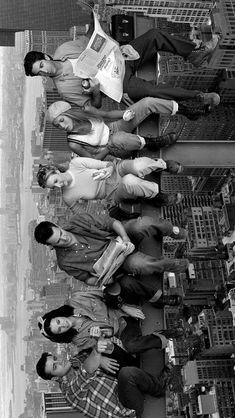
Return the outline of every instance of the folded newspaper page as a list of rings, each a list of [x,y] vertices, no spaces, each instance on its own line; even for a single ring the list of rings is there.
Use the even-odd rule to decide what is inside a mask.
[[[74,74],[79,77],[84,78],[89,78],[96,77],[100,83],[100,90],[115,101],[120,102],[123,94],[123,82],[125,71],[125,61],[119,48],[119,44],[105,33],[101,27],[99,22],[94,12],[94,31],[86,49],[81,54],[78,58],[75,67]]]
[[[130,242],[124,243],[120,237],[111,240],[109,245],[102,255],[97,261],[94,265],[93,268],[97,277],[97,285],[102,286],[107,285],[111,280],[113,275],[122,264],[127,256],[133,252],[135,248],[134,244]]]

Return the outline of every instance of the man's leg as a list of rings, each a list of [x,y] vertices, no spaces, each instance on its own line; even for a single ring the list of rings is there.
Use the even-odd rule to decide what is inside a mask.
[[[120,287],[120,296],[122,299],[123,303],[132,304],[136,305],[141,304],[154,298],[155,302],[156,302],[162,299],[162,291],[159,286],[159,281],[162,282],[162,274],[155,275],[154,277],[152,276],[138,277],[126,274],[118,280]]]
[[[150,275],[158,273],[163,273],[164,271],[177,273],[180,272],[184,272],[187,270],[189,263],[187,259],[178,259],[164,258],[158,259],[154,257],[145,254],[139,251],[135,251],[135,252],[128,256],[121,267],[127,272],[136,275]]]
[[[157,183],[144,180],[132,174],[127,174],[122,178],[120,183],[113,196],[113,199],[117,202],[127,199],[133,200],[139,198],[148,198],[150,199],[156,197],[159,192],[159,187]]]
[[[150,115],[154,113],[157,114],[174,115],[177,111],[178,107],[177,103],[172,100],[166,100],[153,97],[146,97],[129,107],[135,112],[134,118],[128,122],[127,122],[122,119],[114,123],[119,131],[131,132],[138,127],[138,125]],[[108,124],[111,125],[113,124]]]
[[[126,61],[125,66],[125,75],[123,84],[124,92],[126,92],[132,100],[136,101],[148,96],[171,100],[172,99],[178,101],[190,99],[195,99],[199,101],[205,100],[200,98],[200,91],[194,90],[188,90],[179,87],[173,88],[164,84],[157,84],[156,80],[151,81],[147,81],[136,76],[136,72],[143,64],[156,58],[157,52],[162,51],[170,52],[181,56],[187,58],[192,55],[196,45],[192,42],[188,40],[175,37],[156,29],[152,29],[129,43],[139,52],[140,58],[134,61]],[[211,97],[209,101],[215,102]]]
[[[131,68],[128,68],[128,64],[126,64],[126,69],[125,76],[123,84],[123,89],[124,93],[127,93],[130,98],[135,102],[136,102],[146,97],[150,96],[167,100],[173,100],[177,102],[187,100],[196,100],[202,103],[202,99],[200,97],[201,91],[197,90],[189,90],[179,87],[173,87],[167,84],[158,84],[156,80],[147,81],[142,78],[138,77],[133,73]]]
[[[151,29],[142,35],[134,39],[130,43],[135,50],[139,53],[140,57],[138,60],[132,61],[133,65],[134,71],[138,70],[138,68],[147,62],[152,60],[156,58],[157,52],[163,51],[172,53],[187,58],[192,52],[195,48],[195,45],[192,41],[177,37],[169,35],[168,33],[162,32],[157,29]]]
[[[162,274],[156,275],[152,276],[140,276],[140,277],[129,275],[125,275],[117,282],[120,286],[120,296],[123,303],[132,304],[139,305],[137,304],[142,304],[147,301],[151,303],[155,307],[161,309],[166,305],[173,306],[179,306],[182,302],[182,298],[179,294],[164,295],[160,287],[159,280],[162,281]],[[116,308],[117,308],[117,304],[116,306],[110,306]]]
[[[121,177],[130,174],[143,178],[154,171],[159,171],[167,169],[167,165],[165,161],[161,159],[158,159],[154,160],[148,157],[139,157],[141,158],[136,158],[133,160],[124,160],[118,163],[118,171]]]
[[[135,151],[138,151],[142,149],[145,145],[145,140],[141,136],[123,131],[119,131],[110,135],[108,145],[110,153],[116,157],[124,159],[126,158],[130,158],[132,153]]]
[[[141,418],[144,408],[144,394],[149,394],[153,396],[162,396],[164,389],[163,385],[158,378],[156,378],[144,371],[140,369],[133,367],[126,367],[121,369],[118,378],[118,394],[120,402],[127,408],[136,410],[136,417]]]
[[[127,325],[121,333],[119,337],[121,340],[125,349],[130,353],[135,354],[139,354],[144,352],[147,350],[155,348],[156,349],[162,349],[166,348],[168,340],[165,336],[155,332],[148,335],[143,336],[140,328],[139,321],[133,318],[127,317],[126,319]]]
[[[160,218],[156,219],[149,216],[143,216],[136,219],[132,219],[127,221],[124,221],[123,224],[128,235],[135,245],[140,243],[144,238],[149,238],[152,236],[156,237],[169,236],[175,239],[186,239],[188,235],[187,231],[183,228],[173,226],[171,222],[167,220]]]

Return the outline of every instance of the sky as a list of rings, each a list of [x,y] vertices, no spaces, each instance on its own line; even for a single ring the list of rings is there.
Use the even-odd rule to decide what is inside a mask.
[[[37,212],[30,189],[29,189],[32,170],[31,139],[31,134],[35,124],[36,112],[36,97],[40,96],[42,92],[42,81],[40,76],[34,79],[25,77],[24,100],[24,125],[25,129],[24,136],[24,170],[22,176],[22,183],[20,187],[21,204],[22,210],[20,218],[22,237],[22,246],[18,251],[19,255],[18,259],[17,294],[16,318],[23,318],[24,327],[17,319],[15,332],[16,344],[17,349],[14,356],[12,369],[6,361],[9,356],[9,347],[7,334],[0,330],[0,418],[9,418],[9,406],[12,399],[13,410],[12,417],[16,418],[23,412],[26,383],[26,377],[25,373],[21,371],[20,366],[24,362],[25,352],[25,343],[22,338],[26,335],[27,320],[26,317],[26,302],[19,299],[22,292],[22,285],[24,282],[25,270],[29,267],[28,254],[29,236],[23,232],[27,230],[29,221],[37,216]],[[6,310],[7,302],[5,292],[6,275],[3,269],[3,255],[6,250],[4,246],[4,236],[3,232],[4,220],[4,216],[0,216],[0,316],[6,315]],[[2,171],[4,165],[4,150],[0,150],[0,208],[3,202],[2,198],[5,185],[1,183],[7,174],[5,171],[3,178]],[[7,65],[6,59],[3,60],[2,48],[0,48],[0,82],[2,86],[3,65]],[[2,87],[0,92],[0,131],[2,124]],[[14,396],[12,392],[13,386],[13,378],[14,380]],[[14,140],[14,137],[8,139]],[[3,97],[5,102],[6,96]],[[6,125],[3,129],[7,129]]]

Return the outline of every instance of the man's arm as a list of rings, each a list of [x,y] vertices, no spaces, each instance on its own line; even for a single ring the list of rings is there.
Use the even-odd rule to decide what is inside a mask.
[[[72,159],[71,164],[77,167],[77,168],[84,167],[89,169],[93,169],[100,170],[104,169],[110,166],[110,167],[114,167],[113,166],[112,162],[108,161],[103,161],[97,160],[93,158],[81,157],[76,157]]]
[[[84,362],[83,365],[83,370],[84,368],[87,373],[94,373],[101,365],[101,354],[106,350],[107,346],[107,341],[106,341],[102,338],[97,341],[97,346],[93,349],[91,353]]]
[[[112,225],[113,230],[116,234],[122,238],[123,242],[130,242],[130,238],[128,236],[124,227],[120,221],[116,220],[115,219]]]
[[[86,105],[84,107],[84,111],[87,115],[99,118],[101,118],[112,121],[113,120],[118,120],[123,118],[123,114],[126,112],[122,110],[116,110],[106,111],[102,109],[98,109],[92,106]]]
[[[100,89],[100,85],[99,81],[95,78],[91,79],[89,79],[90,85],[91,86],[87,89],[83,88],[82,91],[82,92],[84,95],[89,94],[90,96],[90,102],[92,106],[96,108],[100,108],[102,104],[102,97]]]
[[[107,147],[103,148],[99,151],[95,153],[92,153],[87,150],[85,146],[74,141],[75,142],[73,142],[69,140],[68,143],[70,149],[75,153],[81,157],[87,158],[91,158],[95,159],[102,160],[109,154],[109,150]]]

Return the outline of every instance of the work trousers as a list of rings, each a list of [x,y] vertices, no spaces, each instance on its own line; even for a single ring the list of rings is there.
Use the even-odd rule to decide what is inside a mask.
[[[161,51],[170,52],[174,54],[179,55],[186,59],[191,53],[195,47],[194,43],[188,40],[181,38],[181,39],[155,29],[152,29],[130,42],[134,49],[139,53],[140,57],[138,60],[130,61],[125,61],[125,75],[123,85],[124,92],[126,92],[133,101],[137,101],[145,97],[151,96],[166,99],[172,99],[178,101],[189,99],[194,99],[198,95],[199,91],[195,90],[187,90],[183,88],[177,87],[174,88],[165,84],[157,84],[157,80],[148,81],[136,76],[136,72],[145,64],[150,61],[156,62],[157,57],[157,53]]]
[[[160,159],[154,160],[147,157],[142,157],[131,160],[123,160],[118,162],[115,170],[111,177],[106,180],[105,195],[106,193],[105,199],[119,202],[125,199],[152,198],[156,196],[159,192],[159,185],[155,182],[144,180],[144,177],[154,171],[162,170],[166,168],[166,163]]]
[[[138,368],[134,367],[125,367],[121,369],[118,378],[118,394],[120,402],[126,407],[130,409],[134,409],[136,412],[136,417],[141,418],[144,408],[144,395],[147,394],[157,397],[163,396],[164,389],[161,380]]]
[[[153,114],[174,115],[178,109],[178,104],[172,100],[166,100],[153,97],[146,97],[129,107],[134,111],[135,115],[131,121],[125,121],[121,119],[117,121],[108,123],[106,124],[109,126],[110,132],[108,144],[111,154],[119,158],[128,158],[132,152],[137,151],[143,148],[145,144],[145,140],[138,135],[132,133],[139,125],[143,121],[150,115]]]
[[[158,273],[163,273],[164,271],[179,272],[185,271],[188,263],[187,260],[182,259],[180,260],[168,258],[162,258],[160,259],[143,253],[139,251],[136,251],[127,257],[122,266],[122,268],[127,272],[136,275],[152,275]],[[164,235],[171,235],[173,228],[171,222],[161,219],[156,220],[148,216],[145,216],[123,222],[127,234],[136,247],[140,244],[141,240],[145,238],[156,237],[161,237]]]
[[[156,332],[146,335],[142,335],[139,320],[130,317],[126,317],[125,320],[128,323],[124,329],[118,336],[121,340],[125,349],[126,349],[128,353],[135,354],[140,354],[150,349],[161,349],[166,347],[167,341],[165,337],[161,335]]]

